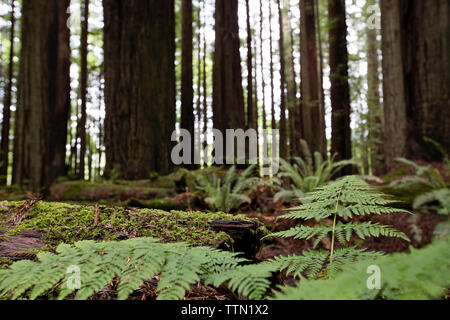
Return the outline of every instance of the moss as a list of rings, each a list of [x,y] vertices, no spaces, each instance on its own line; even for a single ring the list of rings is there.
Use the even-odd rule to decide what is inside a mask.
[[[114,183],[109,182],[99,183],[80,181],[68,181],[54,184],[50,190],[50,199],[58,201],[95,201],[102,200],[119,202],[134,198],[144,200],[167,197],[175,194],[174,191],[169,189],[154,188],[149,186],[149,180],[145,180],[133,182],[123,180],[119,180]]]
[[[0,189],[0,200],[5,200],[16,201],[23,200],[27,198],[26,189],[25,191],[22,187],[16,186],[1,186]]]
[[[210,223],[215,220],[250,220],[242,216],[235,216],[223,213],[186,212],[182,211],[167,211],[151,209],[130,209],[119,207],[113,207],[99,206],[99,223],[95,226],[95,207],[91,205],[76,205],[65,203],[44,202],[40,201],[16,229],[8,231],[6,235],[13,236],[24,230],[40,230],[43,234],[43,241],[52,248],[62,242],[71,243],[82,240],[116,240],[133,236],[156,237],[168,242],[184,241],[196,245],[214,245],[220,242],[224,242],[231,246],[233,240],[226,234],[213,231],[210,227]],[[18,207],[22,202],[8,203],[8,207]],[[2,214],[4,223],[8,220],[7,214]],[[1,203],[0,208],[4,208],[7,203]]]
[[[8,258],[0,258],[0,270],[2,269],[6,269],[15,262]]]
[[[122,204],[128,207],[143,208],[153,209],[168,210],[168,211],[173,210],[183,210],[187,209],[187,202],[178,201],[174,198],[167,197],[161,199],[147,200],[131,199]]]

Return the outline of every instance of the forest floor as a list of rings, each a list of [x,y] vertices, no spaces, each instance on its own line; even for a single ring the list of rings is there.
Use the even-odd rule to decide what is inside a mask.
[[[96,185],[83,182],[64,182],[53,186],[50,200],[58,202],[30,201],[12,201],[31,197],[28,193],[12,188],[0,192],[1,199],[8,199],[0,203],[0,268],[15,261],[25,259],[36,260],[36,253],[43,251],[53,251],[58,243],[90,239],[97,240],[117,240],[143,236],[159,237],[167,241],[187,241],[194,245],[208,245],[220,248],[225,248],[230,235],[216,230],[211,231],[210,224],[214,221],[229,221],[234,220],[257,221],[270,232],[286,230],[294,226],[295,222],[277,218],[299,203],[273,202],[273,193],[269,187],[261,187],[251,195],[252,203],[239,208],[239,216],[226,214],[199,213],[206,210],[205,204],[194,194],[190,192],[185,182],[180,186],[168,180],[149,184],[147,180],[135,183],[125,182]],[[408,252],[411,246],[418,249],[431,242],[436,226],[445,220],[445,216],[433,213],[413,212],[414,216],[407,213],[396,213],[380,216],[361,217],[360,221],[372,221],[391,226],[404,233],[411,239],[411,243],[401,239],[384,237],[361,240],[352,238],[351,245],[373,251],[381,251],[386,253],[401,252]],[[263,261],[281,255],[301,254],[304,250],[313,249],[313,240],[300,240],[277,238],[263,241],[254,256],[254,261]],[[217,289],[199,284],[186,294],[186,300],[226,300],[239,298],[223,287]],[[157,279],[151,279],[129,298],[138,300],[156,298]],[[112,283],[91,299],[113,299],[117,283]],[[273,280],[278,284],[293,284],[293,279],[279,275]],[[317,248],[330,250],[330,242],[323,239]],[[70,225],[74,219],[79,219],[80,225]],[[146,232],[150,229],[158,229],[160,233]],[[48,207],[54,207],[55,213],[46,211]],[[175,213],[176,225],[171,224]],[[263,234],[251,241],[259,241]],[[311,220],[306,225],[315,225]],[[84,215],[74,214],[83,211]],[[189,211],[184,213],[175,210]],[[44,215],[50,216],[47,221]]]

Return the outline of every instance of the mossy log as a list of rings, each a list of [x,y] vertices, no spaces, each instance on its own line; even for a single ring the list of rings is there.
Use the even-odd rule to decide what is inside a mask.
[[[163,198],[175,195],[175,191],[171,189],[150,187],[150,180],[143,180],[134,182],[124,181],[117,183],[107,182],[99,183],[80,181],[66,181],[53,184],[50,190],[50,199],[56,201],[114,201],[118,202],[133,199],[146,200],[150,200],[159,198]]]
[[[8,247],[8,252],[2,256],[10,256],[11,249],[10,241],[22,241],[23,237],[41,240],[44,245],[24,247],[17,245],[18,252],[27,249],[52,250],[60,243],[72,243],[83,240],[118,240],[136,237],[155,237],[167,242],[186,242],[193,245],[219,247],[223,249],[244,251],[248,257],[254,256],[261,238],[260,225],[254,220],[249,219],[244,216],[235,216],[223,213],[215,213],[172,211],[167,211],[151,209],[140,209],[110,206],[78,205],[63,203],[41,201],[35,204],[18,226],[10,226],[8,222],[23,202],[14,202],[2,201],[0,205],[0,257],[2,248]],[[239,220],[243,225],[249,225],[248,231],[252,236],[241,233],[215,227],[218,221]]]

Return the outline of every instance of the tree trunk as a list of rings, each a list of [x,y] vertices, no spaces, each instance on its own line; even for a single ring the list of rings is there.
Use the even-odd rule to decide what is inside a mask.
[[[82,8],[83,14],[82,13],[81,33],[81,48],[80,52],[81,60],[80,86],[81,102],[81,114],[78,131],[78,134],[80,138],[80,160],[78,176],[79,180],[84,180],[85,176],[85,168],[86,146],[86,135],[87,113],[86,107],[87,103],[87,94],[88,72],[87,60],[88,50],[88,34],[89,4],[89,0],[83,0],[82,3]]]
[[[22,26],[18,102],[18,107],[16,115],[15,132],[14,166],[13,179],[14,183],[21,185],[28,179],[30,189],[35,192],[45,191],[56,178],[66,174],[65,158],[66,153],[68,113],[70,109],[70,49],[69,44],[70,32],[66,25],[68,18],[67,10],[70,0],[34,0],[23,2],[22,11]]]
[[[167,174],[172,170],[171,153],[172,145],[171,136],[175,126],[175,27],[174,0],[146,0],[124,1],[104,0],[104,45],[105,105],[106,109],[105,124],[106,176],[110,175],[114,168],[123,178],[132,180],[146,178],[152,172]]]
[[[266,145],[267,143],[268,138],[266,134],[267,125],[266,114],[266,92],[265,94],[266,84],[264,70],[264,65],[263,36],[263,22],[264,18],[263,11],[263,0],[260,0],[260,52],[261,68],[262,90],[262,118],[263,140],[263,145]]]
[[[330,47],[329,49],[331,93],[332,117],[332,144],[331,153],[337,155],[336,160],[352,159],[351,139],[350,118],[351,109],[350,102],[350,89],[348,79],[348,64],[347,33],[345,0],[328,0],[328,11],[330,27],[329,34]],[[348,166],[342,170],[342,174],[352,174],[352,168]]]
[[[206,133],[208,129],[208,116],[207,87],[207,79],[206,60],[207,54],[206,33],[204,29],[203,31],[203,85],[203,132]],[[207,146],[206,138],[203,145],[203,150],[205,150]],[[204,1],[203,6],[203,12],[205,11],[205,7],[206,3]],[[203,21],[203,26],[205,26],[207,21]],[[206,159],[207,153],[206,155],[205,153],[205,161]]]
[[[217,0],[215,13],[216,19],[215,34],[216,32],[213,75],[213,118],[214,128],[220,130],[224,137],[224,147],[226,144],[226,129],[245,129],[245,112],[242,83],[241,67],[240,46],[238,19],[238,0]],[[225,149],[223,153],[225,156]]]
[[[181,87],[181,128],[188,130],[191,136],[191,159],[190,164],[186,165],[187,168],[194,168],[194,140],[197,136],[195,133],[194,106],[193,105],[193,41],[193,17],[192,0],[182,0],[182,64]]]
[[[382,22],[382,33],[383,67],[384,81],[383,85],[384,95],[384,108],[385,128],[384,141],[387,170],[395,167],[395,157],[406,157],[414,160],[437,161],[442,160],[442,155],[432,143],[427,142],[426,137],[430,138],[441,145],[445,152],[450,153],[450,114],[448,110],[449,104],[450,53],[448,41],[450,31],[449,20],[450,6],[447,1],[405,1],[381,0]]]
[[[377,29],[369,26],[366,27],[367,45],[367,65],[368,63],[367,80],[368,90],[367,94],[368,110],[369,116],[368,120],[369,134],[368,140],[369,138],[370,155],[370,165],[373,174],[378,175],[382,174],[384,166],[382,147],[382,124],[381,120],[383,111],[380,99],[380,85],[379,62],[377,33]],[[366,8],[375,5],[375,0],[369,0],[366,5]]]
[[[3,111],[2,133],[1,140],[1,147],[0,170],[0,185],[6,185],[7,183],[8,170],[9,158],[9,142],[11,114],[12,94],[12,88],[14,73],[14,52],[15,44],[14,46],[15,28],[15,0],[11,0],[11,18],[10,41],[9,63],[8,70],[8,76],[7,85],[5,93],[5,99]]]
[[[270,77],[271,99],[271,129],[273,130],[277,128],[275,116],[275,107],[274,86],[274,74],[273,47],[273,32],[272,23],[273,17],[272,4],[272,0],[269,0],[269,37],[270,59]],[[274,143],[273,139],[275,139],[275,137],[272,132],[272,143]]]
[[[285,10],[289,19],[284,19],[283,27],[285,31],[285,34],[289,34],[289,41],[286,42],[286,48],[290,49],[286,51],[286,56],[285,60],[287,69],[288,71],[286,75],[287,89],[287,105],[289,112],[289,125],[290,133],[289,137],[290,143],[290,157],[296,157],[301,155],[301,150],[300,141],[302,137],[300,105],[299,105],[297,97],[298,85],[297,85],[294,56],[294,37],[289,14],[290,10],[289,1],[285,1]]]
[[[300,4],[301,21],[300,28],[301,75],[301,105],[303,137],[312,151],[319,152],[326,157],[326,145],[324,113],[321,106],[318,60],[318,55],[316,39],[316,21],[314,5],[314,0],[302,0]]]
[[[278,11],[279,17],[279,27],[280,37],[279,41],[280,63],[280,93],[281,95],[280,102],[280,157],[283,159],[287,159],[288,155],[287,135],[286,116],[286,92],[285,59],[284,40],[283,19],[283,15],[281,7],[281,0],[277,0]]]
[[[254,98],[253,91],[253,65],[252,42],[252,32],[250,22],[250,13],[249,0],[246,0],[246,5],[247,27],[247,68],[248,72],[247,85],[247,128],[255,129],[257,127],[254,109],[253,98]]]

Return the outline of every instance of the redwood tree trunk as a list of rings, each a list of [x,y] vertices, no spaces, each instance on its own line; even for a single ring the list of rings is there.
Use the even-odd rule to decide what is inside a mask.
[[[329,34],[330,47],[329,48],[330,71],[331,93],[332,117],[332,144],[331,153],[337,155],[336,160],[351,159],[352,157],[351,141],[350,116],[351,111],[350,100],[350,89],[348,79],[348,66],[347,31],[346,19],[345,0],[328,0],[328,11],[330,27]],[[351,174],[352,168],[349,166],[342,171],[342,174]]]
[[[22,185],[28,178],[30,190],[37,192],[45,190],[58,176],[66,175],[65,157],[67,134],[67,127],[68,113],[70,109],[70,49],[69,44],[70,32],[66,25],[68,18],[67,10],[70,0],[34,0],[23,2],[22,11],[22,26],[18,102],[18,107],[16,115],[13,182]]]
[[[250,13],[249,0],[246,0],[246,5],[247,27],[247,68],[248,72],[247,85],[248,90],[247,95],[247,127],[255,129],[257,126],[255,115],[253,99],[254,99],[253,90],[253,65],[252,42],[252,31],[250,23]]]
[[[89,7],[89,0],[84,0],[82,3],[82,15],[83,17],[81,27],[81,48],[80,52],[81,58],[80,89],[81,99],[81,114],[78,131],[78,134],[80,138],[80,160],[78,176],[79,179],[84,180],[85,176],[85,172],[86,142],[86,135],[87,113],[86,107],[87,103],[87,94],[88,72],[87,60],[88,50],[88,29]]]
[[[3,110],[3,117],[1,139],[1,147],[0,170],[0,185],[7,185],[7,179],[9,159],[9,142],[11,113],[12,93],[12,85],[14,73],[14,54],[15,20],[15,0],[11,0],[11,18],[10,41],[9,61],[8,72],[8,77],[6,90],[5,95],[5,100]]]
[[[226,141],[225,137],[226,129],[245,129],[245,112],[242,83],[241,66],[239,29],[238,24],[238,0],[217,0],[215,15],[216,19],[215,32],[216,33],[215,46],[213,76],[213,118],[214,128],[220,130],[224,137],[224,145],[226,145]],[[225,155],[225,149],[223,154]]]
[[[283,15],[281,7],[281,0],[277,0],[277,4],[279,17],[279,27],[280,37],[279,41],[280,53],[280,92],[281,96],[280,101],[280,157],[283,159],[287,159],[288,155],[287,135],[286,114],[286,80],[285,71],[286,71],[285,64],[285,51],[283,23]]]
[[[325,124],[324,112],[322,108],[320,92],[319,70],[318,65],[318,55],[316,39],[316,21],[314,4],[314,0],[302,0],[300,4],[301,19],[300,30],[301,73],[301,101],[302,123],[303,137],[313,152],[317,151],[326,157],[326,147]]]
[[[367,97],[369,118],[368,120],[370,155],[370,165],[373,174],[380,175],[384,169],[384,165],[382,147],[382,115],[383,111],[380,99],[380,86],[379,59],[378,50],[377,29],[368,26],[366,29],[367,43],[367,62],[368,66],[367,77],[367,82],[368,88]],[[374,0],[369,0],[366,5],[366,7],[376,4]]]
[[[130,180],[148,178],[150,172],[166,174],[172,170],[171,153],[172,145],[171,136],[175,126],[175,35],[174,0],[142,0],[126,1],[104,0],[104,45],[105,105],[106,109],[105,122],[106,176],[115,168],[122,177]]]
[[[290,156],[293,157],[301,156],[301,151],[300,140],[302,139],[301,118],[300,106],[297,97],[298,85],[297,85],[294,56],[294,37],[291,25],[290,20],[284,18],[283,26],[285,33],[289,35],[289,41],[286,41],[286,57],[285,59],[287,71],[286,75],[287,89],[287,105],[289,113],[289,126],[290,132],[289,136],[290,144]],[[289,12],[290,8],[289,5],[289,1],[285,1],[285,10],[288,14],[287,15],[290,19]]]
[[[425,137],[431,138],[442,146],[446,152],[450,153],[450,113],[448,109],[450,104],[449,89],[450,77],[449,22],[450,6],[448,1],[429,1],[381,0],[382,28],[383,69],[384,77],[385,129],[384,142],[387,168],[390,169],[395,166],[395,157],[406,157],[414,160],[437,161],[442,160],[442,154],[430,143],[426,141]]]
[[[187,165],[188,168],[193,168],[194,160],[194,147],[195,131],[193,97],[194,93],[193,88],[193,25],[192,27],[193,17],[192,0],[182,0],[182,65],[181,88],[181,128],[188,130],[191,136],[191,165]]]

